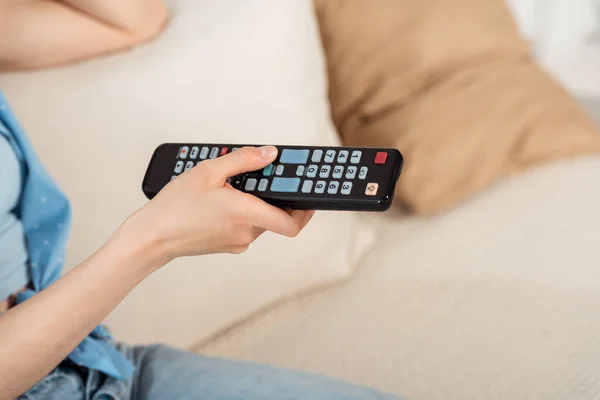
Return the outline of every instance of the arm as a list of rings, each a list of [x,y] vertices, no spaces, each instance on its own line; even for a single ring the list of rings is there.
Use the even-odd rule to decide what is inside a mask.
[[[168,15],[167,8],[161,0],[62,0],[55,1],[41,0],[0,0],[0,70],[6,70],[40,68],[74,62],[103,54],[125,49],[150,39],[156,35],[166,22]]]
[[[226,178],[242,172],[263,168],[275,159],[276,150],[271,150],[264,158],[257,148],[245,148],[216,159],[204,162],[170,183],[152,200],[130,217],[107,242],[101,249],[50,287],[0,316],[0,399],[14,398],[28,389],[52,370],[144,278],[176,257],[215,253],[242,253],[265,229],[291,237],[298,234],[311,218],[312,212],[287,212],[268,205],[255,197],[236,190],[224,183]]]

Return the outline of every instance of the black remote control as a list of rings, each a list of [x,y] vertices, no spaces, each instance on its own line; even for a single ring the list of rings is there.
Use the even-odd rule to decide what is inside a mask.
[[[390,208],[393,198],[396,184],[403,165],[403,157],[397,149],[389,148],[371,148],[320,146],[277,145],[278,155],[272,164],[260,170],[244,173],[228,179],[229,183],[236,189],[255,195],[268,203],[284,209],[339,210],[348,211],[384,211]],[[142,188],[147,198],[152,199],[163,187],[180,174],[192,168],[203,161],[213,159],[246,146],[258,147],[259,145],[196,143],[166,143],[159,146],[152,156],[143,181]]]

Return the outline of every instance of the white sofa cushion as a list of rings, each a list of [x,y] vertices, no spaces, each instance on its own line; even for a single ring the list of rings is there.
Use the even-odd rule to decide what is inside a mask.
[[[462,400],[466,399],[579,400],[600,398],[600,319],[598,313],[600,302],[600,158],[596,157],[544,166],[502,182],[451,212],[429,220],[386,220],[381,239],[368,253],[356,276],[349,284],[291,301],[243,325],[198,349],[204,353],[271,363],[322,373],[391,391],[410,399],[435,400]]]
[[[158,41],[132,51],[68,67],[0,76],[0,84],[31,138],[42,160],[70,198],[74,208],[74,224],[68,251],[69,268],[76,265],[98,248],[128,215],[146,202],[141,191],[141,180],[152,152],[160,143],[178,141],[293,144],[339,144],[329,117],[325,66],[311,0],[289,1],[240,0],[227,2],[188,0],[173,2],[172,21]],[[298,238],[293,240],[266,234],[244,256],[219,255],[177,260],[142,283],[107,319],[107,323],[119,339],[138,342],[161,341],[184,347],[224,329],[275,301],[345,277],[351,272],[354,261],[372,238],[369,231],[358,232],[356,215],[352,213],[321,212]]]

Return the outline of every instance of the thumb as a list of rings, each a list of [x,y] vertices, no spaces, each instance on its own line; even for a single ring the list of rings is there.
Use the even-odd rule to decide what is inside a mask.
[[[215,178],[222,180],[229,178],[242,173],[254,171],[263,168],[273,162],[277,156],[278,149],[273,146],[263,146],[261,147],[244,147],[223,156],[209,161],[213,164],[211,170],[216,172]]]

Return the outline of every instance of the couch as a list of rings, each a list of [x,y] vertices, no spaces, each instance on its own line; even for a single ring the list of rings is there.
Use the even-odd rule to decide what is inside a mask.
[[[600,399],[600,321],[596,316],[600,301],[600,248],[597,244],[600,221],[600,157],[591,155],[549,163],[503,179],[445,212],[429,217],[415,217],[396,208],[382,214],[319,212],[308,228],[293,240],[267,234],[244,255],[221,255],[176,260],[143,282],[104,322],[120,340],[131,342],[162,342],[201,353],[270,363],[316,372],[389,391],[411,399]],[[146,202],[139,186],[153,148],[165,141],[204,141],[340,145],[330,114],[324,56],[310,1],[285,2],[253,0],[223,2],[183,0],[171,2],[173,20],[158,41],[122,54],[51,70],[0,75],[0,84],[45,164],[72,201],[74,217],[66,270],[74,267],[99,246],[128,214]]]

